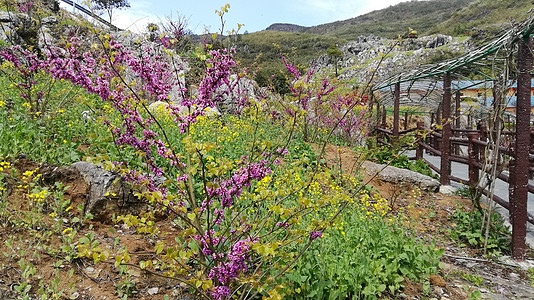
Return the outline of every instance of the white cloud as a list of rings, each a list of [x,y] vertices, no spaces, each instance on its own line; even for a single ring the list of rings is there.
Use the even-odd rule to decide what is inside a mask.
[[[130,30],[136,32],[144,31],[148,23],[153,22],[158,22],[159,18],[155,15],[148,12],[154,11],[151,1],[130,1],[131,7],[121,10],[117,10],[114,14],[113,19],[113,23],[120,28]]]

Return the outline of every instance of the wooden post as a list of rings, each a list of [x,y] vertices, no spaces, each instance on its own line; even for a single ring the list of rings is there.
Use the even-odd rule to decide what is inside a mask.
[[[407,130],[409,125],[409,117],[408,112],[405,112],[404,119],[404,130]]]
[[[382,128],[387,128],[387,113],[385,105],[383,105],[382,108]]]
[[[488,131],[486,124],[483,123],[480,127],[479,133],[480,137],[479,135],[480,142],[481,141],[487,142],[488,138],[487,139]],[[485,161],[486,158],[485,151],[486,148],[483,145],[482,148],[479,149],[480,155],[480,161]]]
[[[479,139],[480,136],[479,133],[469,133],[468,138],[468,146],[469,164],[468,168],[469,180],[469,187],[476,188],[479,180],[479,169],[475,165],[475,163],[479,162],[479,155],[480,153],[478,144],[474,142]]]
[[[436,123],[438,126],[439,128],[442,124],[442,117],[441,108],[442,102],[438,107],[437,111],[436,112]],[[433,142],[434,142],[433,148],[438,150],[441,149],[441,139],[443,138],[435,137]],[[443,132],[442,128],[440,131],[439,129],[436,131],[443,133]]]
[[[399,120],[400,96],[400,83],[396,83],[395,85],[394,98],[394,107],[393,128],[393,135],[398,141],[399,133]]]
[[[460,91],[456,91],[455,98],[455,120],[454,125],[455,123],[455,129],[460,129],[461,125],[460,118],[461,107],[460,98],[461,94]],[[460,145],[456,144],[454,147],[454,154],[459,155],[460,153]],[[455,137],[459,137],[462,135],[457,131],[456,130],[454,135]]]
[[[443,93],[442,110],[443,128],[442,132],[441,153],[440,181],[441,185],[450,185],[450,177],[451,165],[449,157],[450,155],[450,144],[452,135],[451,132],[451,120],[450,116],[451,104],[451,76],[449,72],[447,72],[444,77],[443,82],[443,86],[444,88]]]
[[[377,101],[376,106],[376,127],[380,127],[381,114],[380,105]]]
[[[422,145],[424,142],[423,138],[422,133],[424,129],[424,122],[417,122],[417,127],[418,141],[416,151],[416,160],[424,159],[423,158],[423,153],[424,149]]]
[[[430,118],[430,128],[431,132],[435,131],[436,119],[435,114],[436,113],[432,112]],[[429,134],[427,137],[427,144],[430,145],[436,149],[434,146],[435,146],[435,137],[433,134]]]
[[[470,112],[468,115],[468,120],[467,124],[468,122],[467,128],[469,129],[473,129],[473,118]]]
[[[460,99],[461,94],[458,90],[455,95],[455,126],[456,128],[460,128],[461,124],[460,119],[461,107],[461,102],[460,104],[461,97]]]
[[[518,58],[517,95],[517,109],[515,159],[515,166],[513,192],[513,197],[510,204],[510,210],[512,229],[512,258],[519,260],[523,260],[525,256],[527,249],[525,241],[526,233],[528,188],[529,166],[528,162],[529,160],[530,135],[530,109],[531,73],[533,60],[532,57],[532,37],[520,39],[519,44]]]

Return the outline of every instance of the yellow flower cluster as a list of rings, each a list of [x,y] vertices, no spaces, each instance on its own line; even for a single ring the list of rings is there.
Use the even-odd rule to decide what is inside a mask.
[[[70,227],[65,229],[62,232],[62,234],[68,236],[66,237],[70,237],[76,232],[72,230],[74,229]]]
[[[246,122],[241,118],[234,116],[230,116],[226,122],[224,122],[218,118],[214,118],[203,116],[198,118],[196,123],[191,126],[190,131],[191,136],[196,140],[201,141],[206,141],[216,139],[219,144],[226,142],[231,142],[240,137],[242,133],[254,133],[254,126],[250,122]]]
[[[322,192],[319,183],[320,182],[314,181],[311,184],[310,182],[309,190],[309,194],[310,192],[311,196],[317,196],[322,195]]]
[[[22,184],[17,187],[21,188],[25,188],[25,189],[29,187],[29,185],[28,185],[32,179],[33,175],[40,169],[38,168],[34,169],[36,170],[31,171],[29,170],[24,172],[22,175],[23,184]],[[37,174],[34,179],[35,180],[36,180],[42,176],[42,174]]]
[[[256,192],[260,191],[261,188],[266,188],[269,184],[272,178],[271,176],[266,176],[256,184],[255,191]]]
[[[345,235],[344,228],[343,229],[344,222],[341,222],[338,224],[334,222],[332,225],[333,227],[333,229],[335,229],[339,230],[342,235]],[[338,210],[339,209],[335,209],[336,213]],[[334,214],[330,214],[331,218],[333,215]]]
[[[36,170],[30,171],[31,170],[26,171],[22,174],[23,176],[23,180],[31,178],[35,172],[37,172],[39,168],[34,169]]]
[[[360,204],[362,205],[361,211],[366,211],[366,216],[375,218],[378,217],[384,217],[391,208],[389,207],[387,199],[383,198],[378,194],[374,193],[371,197],[369,194],[364,194],[360,200]]]
[[[11,164],[8,162],[0,162],[0,172],[6,170],[6,171],[10,169],[11,168]]]
[[[155,117],[155,118],[161,121],[168,122],[173,120],[174,118],[171,117],[171,111],[172,110],[168,109],[168,104],[162,101],[158,101],[153,103],[149,106],[149,110]]]
[[[47,190],[41,190],[41,191],[37,193],[30,194],[27,196],[31,199],[33,199],[37,202],[41,202],[45,200],[48,195],[49,195]]]
[[[411,190],[411,195],[408,195],[408,198],[412,198],[414,199],[416,204],[418,204],[418,200],[422,198],[422,194],[421,190],[417,187],[414,187],[412,191]]]

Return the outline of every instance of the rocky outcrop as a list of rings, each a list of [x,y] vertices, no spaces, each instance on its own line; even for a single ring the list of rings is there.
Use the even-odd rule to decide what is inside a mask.
[[[24,13],[4,12],[0,12],[0,40],[10,44],[21,45],[25,45],[41,49],[47,44],[56,41],[51,32],[51,26],[56,25],[58,21],[56,17],[52,16],[46,17],[41,20],[35,19]]]
[[[220,100],[217,104],[218,109],[222,112],[230,113],[234,113],[239,111],[243,108],[243,104],[251,102],[257,102],[259,99],[257,91],[259,87],[255,81],[245,77],[239,77],[235,74],[230,76],[229,81],[230,85],[222,84],[217,90],[218,94],[217,96]]]
[[[373,75],[377,81],[387,78],[403,70],[407,70],[432,61],[436,57],[443,57],[448,58],[448,56],[464,52],[470,48],[470,44],[468,40],[461,41],[457,38],[439,34],[437,35],[397,40],[386,39],[374,36],[361,36],[356,40],[347,43],[340,48],[343,54],[343,58],[337,62],[339,71],[339,78],[346,80],[355,79],[359,82],[367,82]],[[335,62],[325,54],[314,61],[315,65],[324,70],[333,70]]]

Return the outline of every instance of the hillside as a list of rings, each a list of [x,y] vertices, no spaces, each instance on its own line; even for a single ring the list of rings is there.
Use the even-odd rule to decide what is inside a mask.
[[[434,0],[432,1],[415,1],[405,2],[350,19],[311,27],[305,30],[305,32],[326,35],[330,35],[349,40],[353,40],[362,35],[367,35],[371,34],[389,38],[404,34],[410,26],[421,33],[431,32],[435,25],[448,20],[454,12],[461,10],[474,0]]]
[[[278,92],[287,92],[286,73],[280,54],[281,52],[290,59],[292,63],[304,66],[308,66],[310,62],[319,56],[325,54],[332,45],[343,45],[345,41],[333,36],[325,36],[307,33],[295,33],[268,30],[244,35],[240,35],[237,41],[234,45],[237,51],[236,58],[242,65],[250,67],[251,72],[255,74],[255,79],[261,86],[274,85]]]
[[[262,85],[270,83],[276,86],[277,82],[283,81],[285,72],[280,59],[280,52],[288,54],[294,63],[306,66],[319,57],[327,54],[327,50],[332,47],[342,48],[347,42],[356,41],[361,36],[376,36],[388,39],[405,35],[409,28],[413,28],[422,36],[440,33],[452,36],[474,36],[482,32],[490,36],[497,32],[512,19],[520,20],[524,19],[524,13],[534,6],[534,0],[432,0],[430,1],[411,1],[405,2],[350,19],[311,27],[303,27],[298,25],[277,23],[269,26],[266,30],[245,35],[241,35],[235,45],[237,50],[237,57],[244,65],[253,66],[252,71],[257,73],[255,79]],[[278,78],[275,82],[269,81],[272,75]],[[450,58],[451,55],[442,53],[444,58]],[[285,89],[281,88],[276,89],[280,92]]]
[[[265,30],[273,30],[293,32],[300,28],[300,32],[332,36],[351,41],[362,35],[374,35],[389,38],[405,34],[409,27],[414,29],[423,35],[438,33],[442,33],[450,35],[458,35],[475,28],[487,30],[491,30],[504,23],[509,23],[511,19],[521,19],[522,14],[534,7],[534,0],[440,0],[418,1],[411,0],[381,10],[377,10],[354,18],[319,25],[311,27],[305,27],[289,24],[282,26],[274,23]]]
[[[428,33],[442,32],[453,35],[464,34],[465,32],[475,28],[479,30],[485,30],[491,32],[498,31],[503,25],[507,25],[514,21],[524,20],[525,13],[534,8],[534,0],[479,0],[471,3],[459,11],[452,14],[450,18],[432,28]]]

